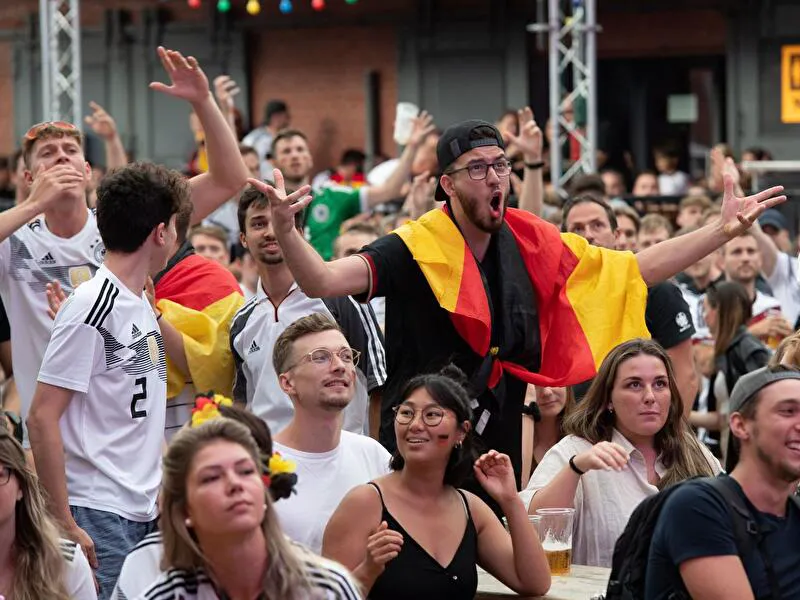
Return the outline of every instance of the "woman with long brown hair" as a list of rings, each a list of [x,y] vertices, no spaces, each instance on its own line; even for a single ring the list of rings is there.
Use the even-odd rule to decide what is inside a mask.
[[[96,600],[97,596],[90,566],[80,547],[72,542],[59,538],[57,527],[48,515],[45,502],[35,475],[28,467],[22,447],[4,428],[0,428],[0,597],[16,600]]]
[[[573,561],[579,564],[610,566],[614,543],[623,530],[634,508],[645,498],[674,483],[699,475],[709,476],[720,471],[719,463],[697,440],[683,416],[683,404],[676,384],[670,359],[662,347],[653,341],[637,339],[619,345],[605,358],[587,394],[564,422],[566,437],[550,449],[539,465],[522,496],[532,515],[538,508],[575,508],[575,532],[573,542]]]
[[[182,600],[244,598],[295,600],[356,600],[361,596],[344,568],[288,541],[282,532],[268,492],[263,481],[264,472],[257,445],[246,426],[227,418],[216,418],[194,428],[181,430],[172,440],[164,460],[164,473],[161,494],[162,507],[161,522],[164,544],[162,566],[166,572],[140,597],[149,600]]]
[[[739,378],[747,373],[767,365],[770,357],[770,351],[761,341],[747,330],[747,326],[752,316],[752,303],[745,288],[741,284],[733,282],[724,282],[709,286],[705,295],[703,308],[705,320],[714,339],[714,371],[709,375],[710,382],[707,400],[707,413],[702,420],[696,415],[692,420],[694,425],[710,429],[710,445],[718,456],[723,457],[727,444],[727,405],[729,396]],[[720,445],[714,447],[714,440]]]

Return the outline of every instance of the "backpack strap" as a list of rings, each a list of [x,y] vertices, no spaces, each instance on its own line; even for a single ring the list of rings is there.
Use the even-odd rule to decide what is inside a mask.
[[[732,518],[733,530],[740,558],[750,552],[754,545],[761,556],[766,572],[770,587],[772,600],[780,600],[781,596],[779,583],[773,567],[771,558],[765,547],[765,536],[747,505],[736,488],[736,484],[727,477],[718,477],[706,479],[709,485],[724,499],[730,510]],[[796,502],[800,508],[800,499]]]

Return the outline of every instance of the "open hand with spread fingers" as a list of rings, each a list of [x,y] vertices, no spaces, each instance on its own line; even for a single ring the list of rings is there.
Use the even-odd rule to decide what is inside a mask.
[[[67,297],[61,286],[60,282],[58,280],[54,280],[46,285],[46,295],[48,303],[48,315],[54,320],[63,303]]]
[[[199,103],[210,97],[209,81],[194,57],[190,56],[186,59],[179,51],[169,50],[159,46],[157,51],[162,64],[170,79],[171,85],[158,82],[152,82],[149,87],[154,90],[159,91],[171,96],[185,100],[191,103]]]
[[[226,111],[232,111],[234,108],[234,97],[240,93],[240,89],[235,81],[229,75],[220,75],[214,79],[214,85],[215,95],[220,108]]]
[[[724,193],[720,217],[723,230],[727,237],[732,238],[736,237],[751,227],[752,225],[764,211],[786,201],[787,197],[782,194],[784,186],[776,186],[749,196],[737,196],[735,177],[726,169],[723,173]]]
[[[426,137],[435,130],[435,125],[433,121],[433,117],[426,111],[422,111],[418,116],[413,119],[412,131],[407,146],[419,147]]]
[[[521,151],[526,162],[537,162],[541,160],[543,144],[543,135],[541,130],[535,121],[533,112],[530,107],[526,107],[518,111],[519,130],[519,134],[515,135],[510,131],[503,131],[503,135]]]
[[[277,169],[273,170],[274,186],[253,178],[248,178],[248,183],[266,195],[269,200],[272,211],[273,228],[276,236],[287,235],[295,229],[295,214],[305,209],[310,203],[312,198],[309,194],[311,187],[306,184],[291,194],[287,194],[282,173]]]

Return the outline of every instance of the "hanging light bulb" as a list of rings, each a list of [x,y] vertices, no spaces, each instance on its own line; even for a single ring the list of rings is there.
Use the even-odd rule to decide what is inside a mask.
[[[230,0],[218,0],[217,4],[217,8],[218,12],[223,13],[225,13],[229,11],[231,7],[231,3]]]
[[[195,9],[199,8],[201,4],[201,0],[188,0],[188,6],[193,9]]]
[[[279,3],[279,8],[282,13],[287,14],[292,12],[293,8],[291,0],[281,0],[280,5]]]
[[[248,0],[246,7],[247,12],[251,15],[256,15],[260,13],[261,9],[259,0]]]
[[[311,5],[313,9],[317,11],[321,11],[324,10],[325,6],[325,0],[312,0]]]
[[[346,4],[352,5],[357,3],[358,0],[345,0]]]

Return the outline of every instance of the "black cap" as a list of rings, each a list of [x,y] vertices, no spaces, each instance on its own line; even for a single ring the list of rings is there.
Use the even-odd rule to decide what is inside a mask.
[[[437,157],[440,170],[443,172],[464,153],[479,147],[496,146],[505,150],[505,146],[502,136],[496,127],[490,123],[479,120],[467,120],[454,125],[445,130],[437,143]],[[479,137],[472,134],[473,130],[479,127],[485,127],[494,131],[492,136]],[[435,200],[440,201],[445,201],[449,198],[439,182],[435,194]]]

